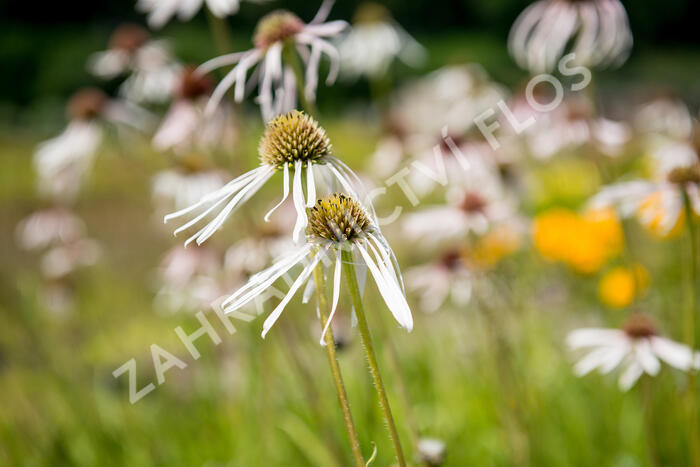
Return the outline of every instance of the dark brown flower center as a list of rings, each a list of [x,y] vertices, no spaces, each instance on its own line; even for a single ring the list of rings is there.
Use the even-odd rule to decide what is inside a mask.
[[[637,339],[642,338],[648,338],[657,334],[656,329],[650,318],[640,313],[635,313],[630,317],[625,325],[624,324],[623,330],[629,337]]]
[[[487,206],[487,202],[483,197],[476,193],[472,192],[467,192],[460,203],[460,208],[467,213],[476,213],[483,212]]]
[[[108,99],[104,92],[96,88],[85,88],[75,93],[68,102],[67,107],[67,114],[69,119],[82,120],[90,120],[99,116]]]
[[[448,270],[453,270],[457,268],[462,262],[462,257],[461,253],[457,250],[450,250],[442,255],[440,259],[440,265]]]
[[[141,47],[146,43],[150,36],[146,29],[136,24],[126,23],[127,24],[120,25],[112,34],[109,40],[108,47],[111,49],[123,50],[127,52],[132,53]]]
[[[698,164],[688,167],[679,167],[674,169],[669,173],[667,178],[669,182],[678,184],[680,185],[690,183],[700,183],[700,164]]]
[[[183,71],[179,81],[178,92],[179,96],[184,99],[193,100],[202,96],[208,96],[212,92],[214,85],[213,81],[209,75],[197,73],[195,72],[195,68],[191,66],[187,66]]]

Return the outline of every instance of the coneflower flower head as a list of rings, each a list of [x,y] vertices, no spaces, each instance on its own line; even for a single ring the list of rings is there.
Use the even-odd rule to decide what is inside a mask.
[[[136,24],[130,23],[126,23],[117,27],[113,32],[108,41],[108,48],[114,50],[121,50],[128,53],[133,53],[147,43],[150,38],[148,30]]]
[[[607,373],[619,366],[624,368],[618,382],[622,390],[629,390],[644,372],[653,377],[657,375],[661,368],[661,361],[682,371],[696,371],[700,366],[700,353],[686,346],[659,335],[656,327],[650,318],[640,313],[632,314],[621,329],[609,329],[587,328],[575,330],[567,335],[567,343],[572,350],[585,350],[585,355],[575,364],[574,371],[580,377],[596,369],[603,373]]]
[[[355,239],[367,232],[373,230],[369,218],[362,207],[353,199],[342,194],[335,193],[323,199],[319,199],[315,205],[309,211],[309,224],[307,228],[307,237],[318,239],[323,239],[333,242],[341,242]]]
[[[311,117],[296,110],[280,116],[269,122],[259,145],[258,150],[261,160],[265,164],[282,169],[286,165],[293,165],[298,161],[303,162],[305,166],[332,153],[332,145],[323,128]]]
[[[291,191],[297,218],[293,232],[294,241],[300,241],[308,221],[306,210],[316,203],[317,183],[323,181],[328,191],[342,190],[359,200],[358,189],[362,191],[362,184],[357,176],[342,162],[332,155],[332,146],[326,132],[313,118],[299,111],[293,111],[277,117],[268,123],[259,145],[261,166],[233,180],[220,189],[204,197],[197,203],[165,217],[165,221],[178,217],[200,208],[204,208],[203,212],[175,231],[176,234],[196,224],[220,206],[220,212],[215,218],[187,240],[186,244],[194,240],[201,244],[223,225],[226,218],[253,195],[276,173],[282,171],[284,179],[282,200],[266,214],[265,221],[287,199]]]
[[[252,39],[254,47],[246,51],[223,55],[209,60],[199,67],[199,72],[207,72],[224,66],[235,65],[221,81],[213,93],[207,108],[208,112],[217,106],[229,88],[233,88],[235,100],[241,102],[252,85],[257,84],[259,92],[257,100],[260,106],[263,117],[266,121],[295,107],[297,94],[297,76],[285,57],[287,53],[297,54],[305,71],[304,81],[306,98],[314,101],[318,80],[319,66],[322,55],[326,55],[330,61],[330,68],[326,81],[329,85],[335,81],[339,68],[339,55],[335,47],[325,39],[338,35],[348,24],[344,21],[336,21],[324,22],[333,4],[333,0],[325,0],[314,18],[307,24],[291,12],[284,10],[275,11],[263,17],[257,25]],[[249,76],[248,72],[257,66],[257,70]]]
[[[103,91],[96,88],[86,88],[78,91],[72,95],[66,107],[66,113],[69,120],[90,121],[100,116],[105,106],[108,102],[108,98]]]
[[[281,257],[273,266],[251,277],[248,283],[225,301],[223,305],[226,312],[232,312],[246,305],[267,291],[276,281],[297,265],[302,264],[303,268],[282,300],[264,322],[262,336],[266,335],[296,292],[306,283],[304,295],[305,301],[314,287],[314,281],[308,281],[313,271],[319,264],[323,267],[335,265],[333,276],[333,295],[330,313],[321,337],[321,342],[336,312],[340,294],[341,273],[344,251],[351,255],[360,288],[363,288],[368,269],[375,281],[380,294],[391,312],[400,325],[411,331],[413,324],[411,312],[406,301],[400,272],[393,252],[365,208],[356,199],[346,194],[334,193],[320,199],[308,210],[309,222],[306,228],[306,243]]]
[[[277,42],[283,42],[302,31],[304,27],[303,21],[296,15],[286,10],[277,10],[268,14],[261,19],[256,26],[253,38],[253,42],[258,49],[266,50],[273,44]]]
[[[508,41],[509,53],[521,67],[527,69],[533,74],[552,71],[561,57],[571,52],[576,63],[586,66],[619,66],[625,61],[629,54],[633,41],[625,8],[619,0],[538,0],[527,7],[516,20],[511,29]]]

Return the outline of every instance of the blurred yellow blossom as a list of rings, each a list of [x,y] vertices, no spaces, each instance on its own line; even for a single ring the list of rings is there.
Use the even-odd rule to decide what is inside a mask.
[[[662,221],[665,217],[666,212],[662,200],[662,192],[658,191],[647,196],[642,202],[637,210],[637,215],[641,222],[640,223],[655,237],[662,239],[677,237],[682,231],[685,225],[685,211],[681,212],[676,222],[671,229],[665,232]]]
[[[569,210],[561,208],[555,208],[542,213],[535,218],[532,229],[532,233],[534,244],[539,253],[547,260],[563,262],[579,273],[590,274],[596,272],[610,259],[618,255],[624,247],[624,238],[619,220],[614,212],[610,209],[591,211],[581,215]]]
[[[520,232],[516,229],[510,226],[503,224],[496,227],[479,238],[473,248],[470,254],[471,261],[476,265],[483,268],[492,267],[504,258],[514,253],[520,246]]]
[[[650,279],[647,271],[641,264],[636,264],[631,268],[619,266],[612,269],[605,274],[601,279],[598,286],[598,294],[601,302],[605,305],[612,308],[623,308],[629,305],[648,288]]]

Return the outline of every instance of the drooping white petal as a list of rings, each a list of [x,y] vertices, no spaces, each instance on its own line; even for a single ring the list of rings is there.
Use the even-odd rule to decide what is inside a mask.
[[[336,261],[334,273],[333,289],[333,293],[331,311],[328,317],[320,338],[320,344],[324,346],[324,338],[327,331],[335,314],[339,300],[340,290],[341,275],[342,263],[341,254],[339,250],[336,254]]]
[[[289,193],[289,183],[290,185],[289,176],[289,169],[288,164],[285,163],[283,171],[283,196],[281,200],[272,208],[267,212],[264,218],[265,222],[269,222],[270,217],[275,210],[285,202],[288,197]]]
[[[303,189],[302,182],[302,161],[298,160],[295,163],[295,170],[293,182],[293,198],[294,204],[297,214],[296,222],[293,231],[293,240],[298,243],[301,239],[301,235],[307,224],[307,219]]]
[[[317,252],[313,259],[303,270],[292,285],[286,295],[274,310],[266,319],[263,325],[262,337],[264,338],[280,316],[284,309],[296,292],[309,277],[325,252],[328,249]]]
[[[642,367],[636,360],[632,360],[627,368],[621,375],[618,381],[619,386],[621,390],[626,391],[630,389],[633,386],[644,371]]]
[[[399,324],[408,330],[412,330],[413,322],[412,316],[410,310],[403,294],[399,289],[397,284],[387,277],[386,269],[382,267],[381,259],[376,264],[371,256],[360,242],[356,242],[355,245],[362,256],[376,283],[381,296]]]
[[[668,364],[678,369],[686,371],[692,368],[694,360],[692,350],[688,347],[666,338],[655,336],[650,337],[650,343],[652,351],[660,358]]]

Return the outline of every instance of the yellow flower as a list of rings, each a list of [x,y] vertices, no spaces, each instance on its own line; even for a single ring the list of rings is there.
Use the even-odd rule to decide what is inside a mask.
[[[598,286],[598,294],[601,301],[604,305],[613,308],[623,308],[628,306],[648,288],[650,279],[647,270],[641,265],[637,264],[630,268],[620,266],[612,269],[605,274],[601,279]]]
[[[563,262],[576,271],[585,274],[591,274],[599,270],[610,259],[618,255],[622,251],[624,244],[624,238],[619,220],[613,211],[608,209],[588,212],[584,215],[580,215],[572,211],[557,208],[546,212],[536,217],[533,226],[533,240],[536,248],[545,259],[552,261],[559,261]]]

